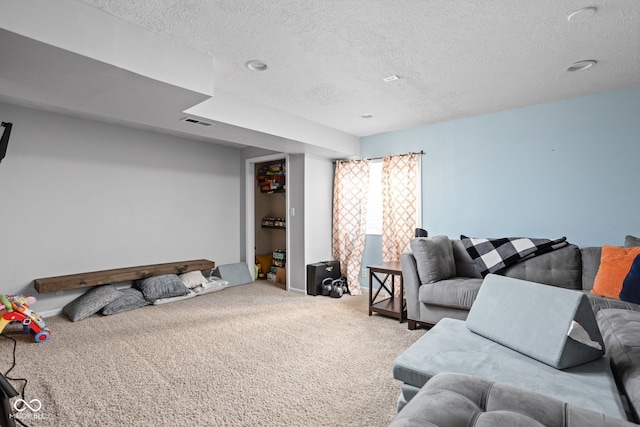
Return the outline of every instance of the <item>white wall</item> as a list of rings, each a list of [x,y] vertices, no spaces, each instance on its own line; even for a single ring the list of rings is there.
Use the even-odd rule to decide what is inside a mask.
[[[131,266],[205,258],[215,261],[218,265],[240,261],[240,187],[242,164],[240,150],[131,128],[0,103],[0,120],[14,123],[6,157],[0,165],[0,292],[8,294],[34,293],[38,299],[34,309],[40,313],[58,309],[83,291],[65,291],[63,296],[36,293],[31,282],[36,278]]]
[[[305,186],[304,200],[305,214],[304,232],[305,236],[305,265],[332,259],[332,217],[333,195],[333,164],[331,160],[310,155],[305,155],[305,172],[304,176]]]
[[[305,242],[307,237],[304,228],[305,220],[304,197],[306,190],[306,185],[304,181],[304,174],[305,166],[304,161],[305,155],[301,154],[294,154],[288,156],[287,171],[287,191],[289,211],[289,215],[287,219],[287,231],[288,235],[287,250],[287,286],[290,291],[297,291],[301,293],[305,293],[305,271],[304,260]],[[292,209],[295,215],[292,215]]]

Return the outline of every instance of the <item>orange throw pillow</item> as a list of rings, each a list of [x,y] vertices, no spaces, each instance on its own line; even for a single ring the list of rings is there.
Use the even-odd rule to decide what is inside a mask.
[[[619,299],[619,295],[622,288],[623,282],[630,270],[635,257],[640,254],[640,247],[625,248],[614,246],[603,246],[600,265],[594,281],[594,286],[591,292],[600,295],[612,298]]]

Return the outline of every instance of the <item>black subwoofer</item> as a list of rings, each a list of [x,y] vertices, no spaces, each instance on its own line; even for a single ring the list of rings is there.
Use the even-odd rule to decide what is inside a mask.
[[[340,266],[340,262],[333,260],[331,261],[326,261],[307,265],[307,295],[322,295],[322,281],[327,278],[337,279],[341,277]]]

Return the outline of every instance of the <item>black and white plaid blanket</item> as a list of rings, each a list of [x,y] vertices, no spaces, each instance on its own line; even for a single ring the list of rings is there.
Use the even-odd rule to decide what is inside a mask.
[[[565,237],[554,239],[510,238],[496,238],[492,239],[482,238],[474,238],[461,235],[460,238],[483,278],[488,274],[497,272],[504,268],[534,256],[552,251],[568,245]]]

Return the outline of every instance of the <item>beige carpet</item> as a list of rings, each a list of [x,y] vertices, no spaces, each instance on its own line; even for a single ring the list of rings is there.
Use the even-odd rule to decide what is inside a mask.
[[[24,411],[21,419],[30,426],[327,426],[386,426],[394,415],[400,383],[392,378],[392,361],[425,331],[410,331],[396,320],[376,315],[368,316],[366,296],[345,296],[340,299],[306,296],[285,292],[265,282],[259,282],[161,306],[149,306],[126,313],[105,317],[98,314],[75,324],[60,316],[45,319],[53,335],[47,343],[34,344],[30,335],[13,334],[20,331],[20,325],[9,325],[5,330],[17,339],[17,366],[9,376],[27,378],[26,400],[38,399],[43,405],[38,412]],[[10,367],[12,343],[3,337],[0,341],[0,369],[4,372]]]

